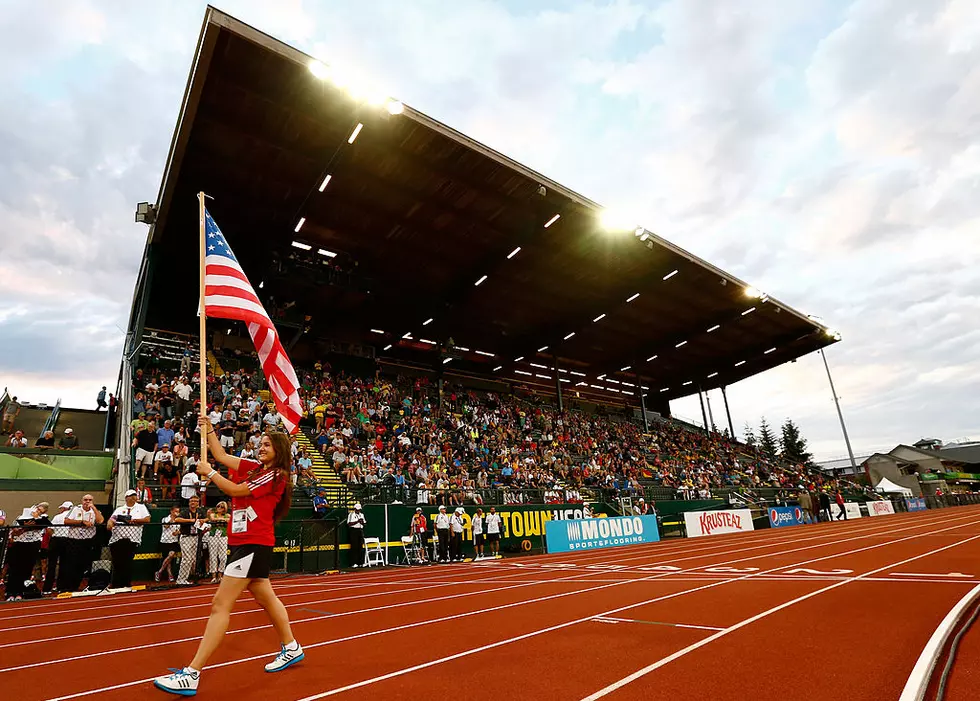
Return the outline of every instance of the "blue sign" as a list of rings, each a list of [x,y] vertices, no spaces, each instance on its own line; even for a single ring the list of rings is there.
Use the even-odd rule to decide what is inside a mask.
[[[798,506],[789,506],[785,507],[769,507],[768,512],[770,526],[774,528],[799,525],[802,525],[806,523],[803,510]]]
[[[918,498],[906,498],[905,500],[908,512],[919,511],[923,511],[927,509],[926,503],[924,498],[920,497]]]
[[[546,547],[548,553],[561,552],[572,552],[645,543],[658,542],[660,538],[656,515],[640,516],[551,521],[545,523]]]

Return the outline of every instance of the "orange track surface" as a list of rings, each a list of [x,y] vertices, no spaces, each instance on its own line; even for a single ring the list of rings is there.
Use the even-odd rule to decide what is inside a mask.
[[[551,699],[726,699],[897,698],[924,643],[953,604],[980,579],[980,506],[805,527],[778,529],[591,552],[287,580],[275,586],[291,614],[295,634],[306,650],[306,661],[275,676],[261,670],[279,646],[263,614],[247,596],[237,605],[229,634],[202,677],[199,699],[419,699],[441,689],[487,697]],[[148,680],[190,660],[205,623],[212,586],[191,589],[6,605],[0,608],[0,688],[16,689],[19,701],[97,697],[101,699],[166,698]],[[966,636],[954,681],[976,679],[976,636]]]

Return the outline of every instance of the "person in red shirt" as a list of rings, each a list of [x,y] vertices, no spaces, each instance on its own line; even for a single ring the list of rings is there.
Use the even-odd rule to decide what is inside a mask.
[[[270,431],[263,435],[256,454],[257,461],[232,456],[225,452],[209,420],[201,416],[199,423],[202,434],[206,434],[209,448],[214,461],[228,468],[228,477],[223,477],[206,460],[198,464],[197,473],[232,498],[232,516],[228,531],[228,542],[231,552],[222,578],[212,602],[211,614],[196,654],[188,666],[154,680],[154,685],[161,690],[180,695],[196,695],[202,670],[222,640],[228,628],[231,610],[239,596],[247,589],[267,613],[280,639],[281,650],[274,660],[265,666],[265,672],[278,672],[304,659],[304,652],[292,634],[287,611],[275,593],[269,579],[275,540],[273,527],[290,509],[292,488],[290,477],[291,453],[289,435]]]

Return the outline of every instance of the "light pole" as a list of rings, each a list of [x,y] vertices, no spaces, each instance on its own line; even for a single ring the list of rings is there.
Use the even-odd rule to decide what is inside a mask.
[[[856,475],[857,467],[855,459],[849,439],[838,397],[836,392],[827,360],[823,349],[821,348],[819,352],[823,360],[839,419],[843,435],[852,467]]]

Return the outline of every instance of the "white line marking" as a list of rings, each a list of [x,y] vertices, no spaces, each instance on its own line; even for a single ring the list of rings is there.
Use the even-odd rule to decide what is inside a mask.
[[[601,616],[597,616],[594,620],[600,622],[627,623],[637,623],[673,627],[694,629],[720,631],[725,628],[689,624],[685,624],[662,622],[656,622],[640,621],[636,619],[618,618]]]
[[[659,660],[617,681],[582,699],[582,701],[595,701],[660,668],[733,632],[796,604],[850,583],[852,578],[822,588],[791,600],[755,615]],[[876,574],[888,569],[921,559],[975,540],[980,539],[980,534],[946,546],[870,571],[868,575]],[[853,579],[862,579],[861,575]]]
[[[954,572],[944,574],[934,573],[914,573],[894,572],[889,574],[889,576],[902,577],[940,578],[970,578],[974,575]]]

